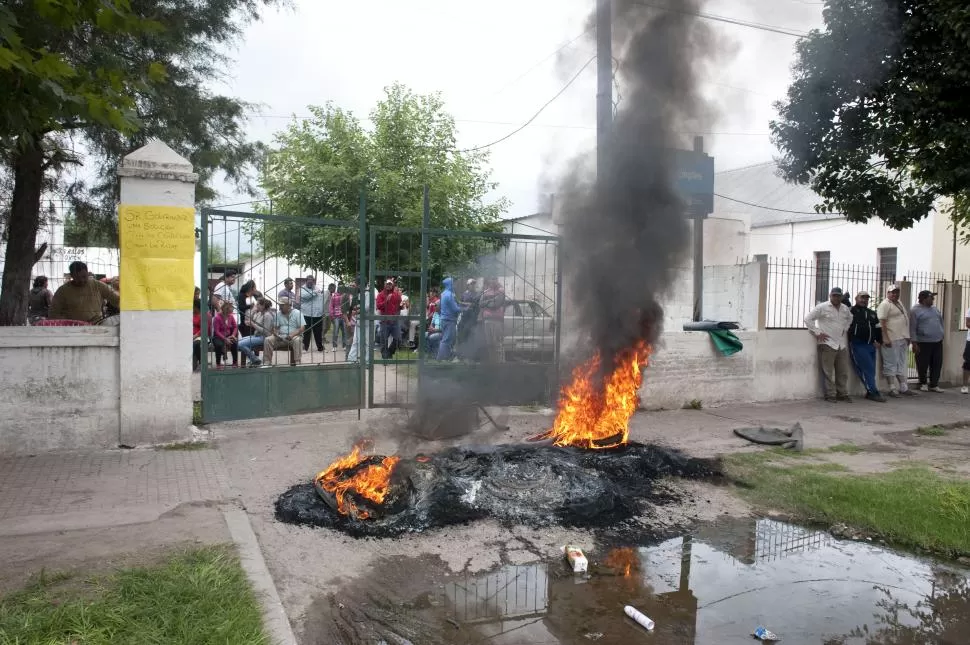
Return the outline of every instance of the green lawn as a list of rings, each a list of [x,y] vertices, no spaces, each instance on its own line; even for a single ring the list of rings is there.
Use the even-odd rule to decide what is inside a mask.
[[[26,589],[0,598],[0,645],[211,645],[220,644],[245,645],[270,645],[263,632],[259,605],[233,552],[226,547],[210,547],[181,553],[157,565],[123,570],[111,575],[92,579],[78,580],[66,575],[44,576]]]
[[[970,553],[970,481],[945,476],[927,467],[908,467],[881,474],[863,475],[850,474],[843,466],[829,463],[807,464],[802,460],[789,459],[775,452],[764,452],[729,456],[726,460],[729,472],[741,485],[739,489],[742,496],[768,509],[787,512],[803,521],[829,525],[840,523],[878,535],[895,544],[952,556]]]

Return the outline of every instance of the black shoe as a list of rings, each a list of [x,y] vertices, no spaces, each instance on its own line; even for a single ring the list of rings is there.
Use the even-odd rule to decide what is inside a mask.
[[[879,402],[887,402],[887,400],[879,394],[867,393],[865,398],[872,401]]]
[[[841,395],[836,397],[838,401],[842,402],[851,403],[852,399],[847,395]]]
[[[837,401],[836,397],[828,396],[827,396],[823,399],[827,402],[834,403]]]

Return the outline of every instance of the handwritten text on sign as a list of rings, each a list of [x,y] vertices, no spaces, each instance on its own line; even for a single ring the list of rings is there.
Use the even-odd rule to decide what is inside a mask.
[[[119,232],[121,251],[121,304],[123,310],[187,310],[191,308],[191,294],[194,286],[193,261],[195,250],[195,210],[191,207],[121,205],[119,209]]]

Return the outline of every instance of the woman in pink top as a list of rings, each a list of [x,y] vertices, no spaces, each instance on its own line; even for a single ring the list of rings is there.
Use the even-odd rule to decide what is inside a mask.
[[[213,318],[213,336],[212,340],[215,351],[216,363],[217,367],[221,367],[223,359],[228,351],[232,356],[232,367],[238,367],[238,354],[237,343],[239,336],[238,326],[233,313],[233,304],[229,301],[223,301],[220,312]]]

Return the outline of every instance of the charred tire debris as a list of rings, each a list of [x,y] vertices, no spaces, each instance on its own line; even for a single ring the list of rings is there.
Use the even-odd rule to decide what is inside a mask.
[[[670,491],[656,484],[664,477],[717,480],[722,478],[722,469],[718,460],[692,458],[673,449],[633,442],[613,449],[593,450],[547,446],[510,445],[454,448],[431,455],[419,455],[414,459],[402,459],[394,471],[386,501],[377,507],[364,499],[354,499],[354,505],[367,511],[367,520],[339,513],[331,496],[311,482],[298,484],[280,495],[275,504],[276,520],[288,523],[334,529],[354,537],[384,538],[491,518],[505,524],[538,528],[556,525],[621,531],[623,523],[643,513],[647,508],[678,501]]]

